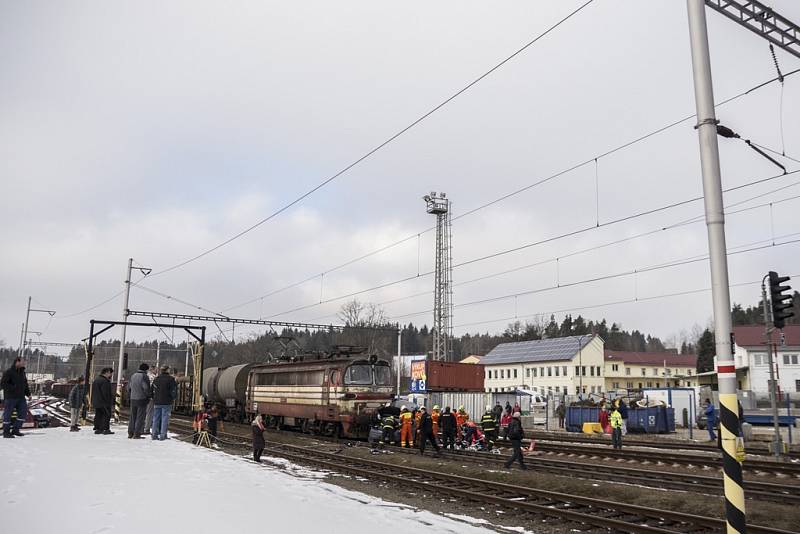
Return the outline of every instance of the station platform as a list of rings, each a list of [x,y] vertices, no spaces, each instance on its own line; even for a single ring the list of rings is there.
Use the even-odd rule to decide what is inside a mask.
[[[342,488],[321,480],[327,474],[297,466],[282,459],[263,457],[260,465],[246,458],[196,446],[177,439],[161,441],[127,439],[126,427],[116,426],[114,435],[95,435],[89,426],[73,434],[66,428],[29,430],[24,437],[0,440],[0,522],[3,532],[56,532],[64,534],[146,533],[150,534],[251,532],[334,533],[365,534],[428,531],[462,534],[484,534],[491,530]]]

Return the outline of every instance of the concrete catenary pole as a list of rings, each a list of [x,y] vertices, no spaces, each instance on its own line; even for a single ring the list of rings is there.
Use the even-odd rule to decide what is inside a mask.
[[[401,349],[402,333],[402,329],[398,328],[397,335],[397,373],[396,379],[397,383],[396,390],[396,396],[400,397],[401,374],[402,368]]]
[[[27,335],[29,321],[32,297],[29,296],[27,305],[26,318],[24,323],[23,330],[20,343],[20,349],[19,356],[24,358],[25,342]]]
[[[712,80],[704,0],[687,0],[690,41],[697,117],[704,196],[705,215],[708,238],[711,275],[721,422],[720,428],[723,451],[724,485],[727,531],[731,533],[744,533],[746,529],[745,505],[741,463],[736,459],[736,439],[739,429],[736,373],[731,341],[732,330],[721,177],[716,128],[718,122],[715,115]]]
[[[122,394],[123,366],[125,349],[126,335],[126,324],[122,324],[122,328],[119,355],[117,374],[117,381],[115,401],[115,421],[119,423],[120,417],[120,412],[122,400]],[[127,323],[129,307],[130,284],[133,258],[129,258],[126,273],[122,323]]]
[[[18,354],[19,358],[23,356],[22,352],[23,348],[24,333],[25,327],[25,322],[21,323],[20,338]]]

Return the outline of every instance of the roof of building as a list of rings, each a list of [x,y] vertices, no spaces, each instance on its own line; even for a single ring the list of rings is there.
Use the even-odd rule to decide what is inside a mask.
[[[462,359],[459,363],[468,363],[466,364],[475,363],[480,363],[483,357],[484,356],[478,355],[468,355],[468,356]]]
[[[572,336],[520,342],[503,343],[498,345],[480,360],[483,365],[490,365],[512,363],[521,363],[569,360],[581,349],[591,342],[594,336],[588,335],[584,336]]]
[[[737,326],[733,328],[735,341],[736,345],[743,347],[763,347],[764,341],[764,325],[745,325],[743,326]],[[800,325],[786,325],[782,332],[785,337],[785,346],[800,346]],[[780,331],[773,333],[773,340],[780,344],[781,340]]]
[[[697,355],[693,354],[677,354],[669,352],[632,352],[624,351],[604,350],[604,357],[605,361],[622,361],[629,364],[650,365],[654,365],[663,366],[666,359],[667,366],[677,366],[696,367],[697,359]]]

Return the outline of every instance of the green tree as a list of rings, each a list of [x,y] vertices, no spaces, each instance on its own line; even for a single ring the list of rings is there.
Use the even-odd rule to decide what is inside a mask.
[[[714,335],[707,327],[697,342],[697,372],[706,372],[714,370],[715,342]]]

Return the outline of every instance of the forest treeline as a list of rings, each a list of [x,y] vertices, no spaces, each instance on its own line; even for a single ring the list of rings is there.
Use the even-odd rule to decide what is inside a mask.
[[[345,327],[343,331],[287,329],[256,335],[233,342],[221,335],[207,342],[204,355],[205,367],[225,366],[251,362],[265,362],[281,358],[326,352],[336,345],[364,346],[370,352],[386,357],[397,353],[396,323],[387,322],[382,311],[374,305],[354,301],[342,307],[340,318]],[[512,322],[500,333],[466,333],[452,339],[452,359],[457,361],[471,354],[484,355],[500,343],[579,335],[596,334],[603,338],[607,349],[621,351],[697,353],[698,357],[698,371],[713,369],[714,335],[710,328],[695,327],[691,332],[683,332],[666,340],[635,330],[626,330],[619,323],[602,320],[587,320],[583,316],[567,314],[559,323],[553,315],[546,319],[540,317],[533,320]],[[191,358],[187,358],[186,342],[152,341],[126,343],[129,373],[142,362],[155,365],[157,348],[160,344],[160,361],[181,373],[192,368]],[[78,376],[85,372],[86,353],[82,346],[75,346],[65,361],[38,351],[28,358],[28,372],[35,372],[37,365],[43,373],[55,373],[57,378]],[[428,326],[409,323],[402,326],[402,354],[424,354],[432,349],[432,333]],[[105,366],[118,367],[119,340],[104,341],[95,346],[95,373]],[[735,303],[732,312],[733,325],[758,324],[762,322],[761,304],[745,307]],[[17,354],[16,350],[0,346],[0,364],[7,369]],[[800,310],[800,293],[794,292],[795,309]],[[793,317],[786,323],[797,324],[799,317]],[[373,330],[372,326],[381,326],[387,330]]]

